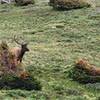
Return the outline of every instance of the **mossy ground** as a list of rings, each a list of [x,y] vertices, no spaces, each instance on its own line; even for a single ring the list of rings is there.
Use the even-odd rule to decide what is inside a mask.
[[[97,65],[95,66],[100,66],[100,32],[100,13],[99,13],[95,10],[90,8],[88,9],[82,9],[67,11],[55,11],[50,7],[49,7],[47,2],[40,0],[36,0],[36,4],[35,5],[31,5],[24,7],[16,7],[12,5],[0,5],[0,39],[3,40],[1,39],[7,40],[7,41],[11,47],[16,46],[14,45],[18,46],[13,42],[13,44],[10,38],[15,34],[21,35],[25,35],[26,39],[30,41],[29,48],[30,48],[30,52],[25,55],[23,64],[30,72],[35,78],[40,81],[43,87],[42,86],[42,91],[37,91],[15,90],[0,90],[0,96],[1,100],[14,100],[12,99],[19,100],[95,100],[99,100],[100,98],[100,90],[89,87],[90,86],[86,87],[86,86],[74,81],[73,82],[71,78],[69,78],[67,74],[76,60],[80,58],[85,58],[89,59],[90,63]]]

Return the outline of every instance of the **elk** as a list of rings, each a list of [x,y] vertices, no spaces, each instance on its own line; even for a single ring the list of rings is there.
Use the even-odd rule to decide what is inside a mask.
[[[29,51],[28,46],[27,48],[28,42],[21,42],[16,39],[16,37],[15,35],[13,40],[19,45],[21,46],[19,47],[14,47],[10,49],[11,54],[14,56],[14,60],[16,65],[20,64],[22,61],[24,54]]]
[[[28,73],[25,71],[25,68],[23,68],[23,66],[20,65],[22,62],[23,57],[25,55],[25,53],[29,51],[29,50],[27,46],[28,45],[28,42],[26,42],[24,41],[24,42],[21,42],[17,40],[16,36],[15,35],[13,39],[18,45],[20,45],[20,47],[14,47],[10,49],[10,53],[11,53],[11,55],[13,55],[13,61],[12,61],[14,63],[14,66],[12,66],[12,68],[11,68],[13,70],[14,69],[16,71],[16,69],[17,69],[19,75],[20,75],[20,77],[22,77],[24,78],[28,76]],[[14,68],[13,68],[14,67]]]

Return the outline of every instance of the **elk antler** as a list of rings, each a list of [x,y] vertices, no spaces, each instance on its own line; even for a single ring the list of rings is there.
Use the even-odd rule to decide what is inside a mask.
[[[22,45],[24,45],[29,43],[27,40],[27,43],[24,39],[24,37],[20,37],[20,39],[23,41],[19,41],[17,36],[15,34],[13,39],[17,44]]]

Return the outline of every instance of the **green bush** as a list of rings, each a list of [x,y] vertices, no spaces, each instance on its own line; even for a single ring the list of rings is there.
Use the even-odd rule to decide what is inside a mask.
[[[87,7],[93,6],[92,5],[92,1],[88,0],[50,0],[49,4],[52,6],[54,6],[52,7],[60,10],[62,10],[67,9],[67,10],[80,8]]]

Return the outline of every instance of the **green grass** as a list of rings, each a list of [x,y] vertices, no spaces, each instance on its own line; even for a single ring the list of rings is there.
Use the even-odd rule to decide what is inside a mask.
[[[100,14],[96,12],[92,9],[82,9],[67,11],[55,11],[45,3],[43,3],[38,0],[38,2],[33,7],[32,5],[25,7],[14,7],[13,5],[7,6],[9,5],[0,5],[0,39],[3,40],[3,39],[8,41],[9,45],[9,46],[13,47],[14,45],[18,46],[8,38],[12,38],[13,34],[22,35],[24,35],[29,42],[30,40],[29,49],[30,47],[30,52],[25,55],[23,65],[29,70],[32,75],[40,81],[43,87],[42,86],[42,91],[37,91],[9,90],[0,90],[0,99],[3,100],[14,100],[12,99],[19,100],[72,100],[99,100],[100,98],[100,92],[98,89],[89,87],[90,86],[83,85],[71,80],[67,75],[68,75],[68,71],[72,68],[75,61],[80,58],[85,58],[89,59],[90,63],[94,64],[99,67],[100,65],[100,31]]]

